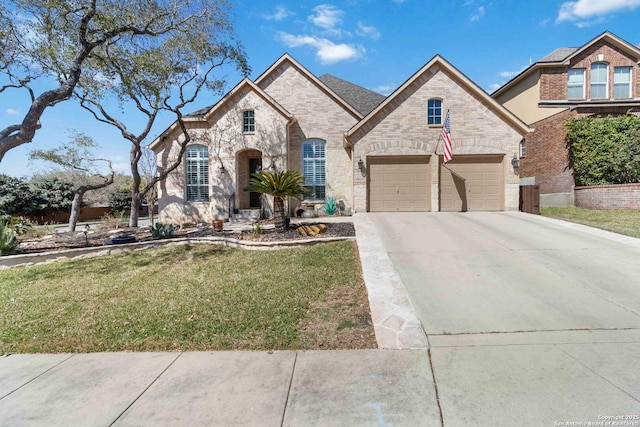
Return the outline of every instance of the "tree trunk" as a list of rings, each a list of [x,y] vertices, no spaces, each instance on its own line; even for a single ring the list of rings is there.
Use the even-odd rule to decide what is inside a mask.
[[[76,189],[72,203],[70,215],[69,220],[69,226],[68,231],[75,231],[77,222],[79,217],[83,198],[85,191],[83,187]]]
[[[138,228],[139,216],[140,200],[140,196],[138,192],[132,192],[131,208],[130,215],[129,223],[129,227]]]
[[[287,230],[286,219],[286,214],[284,208],[284,202],[282,198],[278,196],[274,196],[274,223],[276,232],[283,233]]]

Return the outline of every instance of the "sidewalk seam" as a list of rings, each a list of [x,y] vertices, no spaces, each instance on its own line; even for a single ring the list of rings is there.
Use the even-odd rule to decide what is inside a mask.
[[[432,348],[429,340],[429,336],[424,329],[421,322],[421,328],[427,340],[428,346],[427,350],[427,354],[429,361],[432,379],[434,385],[435,397],[439,413],[441,427],[444,427],[444,419],[440,399],[437,381],[434,367],[433,362],[431,350]]]
[[[284,407],[283,410],[280,426],[281,427],[284,425],[284,422],[287,410],[288,407],[290,402],[289,403],[290,398],[293,379],[295,372],[296,365],[297,363],[298,351],[296,351],[292,368],[291,375]]]
[[[606,382],[622,392],[627,395],[635,401],[640,402],[640,399],[639,399],[612,382],[596,371],[592,368],[563,349],[561,348],[559,344],[554,344],[554,346],[569,357],[602,379]]]
[[[172,360],[153,380],[121,413],[109,424],[109,427],[113,426],[128,410],[130,408],[143,396],[146,392],[178,359],[182,356],[183,352],[182,352],[177,355],[177,357]]]
[[[34,377],[20,386],[6,394],[2,396],[0,396],[0,400],[4,399],[5,398],[24,387],[37,379],[53,369],[57,367],[71,358],[75,356],[75,354],[71,354],[70,356],[52,366]]]

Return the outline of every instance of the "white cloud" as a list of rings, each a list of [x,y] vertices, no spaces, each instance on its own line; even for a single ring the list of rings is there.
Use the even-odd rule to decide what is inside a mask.
[[[519,71],[502,71],[498,73],[500,77],[508,79],[510,79],[512,78],[521,72]]]
[[[392,93],[393,91],[397,89],[398,85],[394,83],[388,83],[390,84],[385,84],[377,86],[374,88],[372,90],[383,95],[388,95]]]
[[[375,40],[376,39],[380,38],[380,33],[376,27],[372,26],[367,26],[362,23],[363,22],[358,22],[357,25],[356,34],[363,37],[369,37]]]
[[[343,11],[332,5],[322,4],[312,10],[316,13],[307,17],[314,25],[323,29],[330,33],[338,35],[342,32],[338,27],[342,23]]]
[[[632,10],[640,6],[640,0],[578,0],[563,3],[560,8],[556,22],[569,21],[576,21],[585,20],[596,17],[601,17],[623,10]],[[581,22],[581,26],[585,26],[585,22]]]
[[[9,115],[19,115],[20,113],[19,111],[12,108],[8,108],[5,112]]]
[[[483,6],[479,6],[476,10],[475,13],[472,13],[470,20],[473,22],[479,21],[484,15],[485,14],[485,10]]]
[[[313,36],[303,35],[294,35],[283,32],[279,32],[279,39],[288,47],[299,47],[308,46],[316,49],[316,55],[322,64],[330,64],[345,60],[357,58],[362,56],[364,52],[364,48],[347,44],[337,44],[327,39]]]
[[[277,5],[275,10],[273,14],[270,14],[264,15],[264,18],[268,20],[280,21],[294,14],[293,12],[289,10],[285,7],[281,5]]]

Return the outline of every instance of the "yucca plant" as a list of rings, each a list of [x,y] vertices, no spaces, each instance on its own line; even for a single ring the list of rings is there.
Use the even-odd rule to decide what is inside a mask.
[[[300,200],[302,196],[310,194],[308,190],[303,187],[305,180],[304,175],[297,171],[290,170],[276,172],[266,171],[251,174],[249,185],[243,190],[249,192],[256,192],[273,196],[274,200],[274,221],[276,232],[285,232],[287,228],[286,219],[286,214],[284,208],[284,199],[287,197],[293,197]]]
[[[9,254],[14,252],[14,251],[18,245],[18,240],[17,240],[15,231],[13,229],[9,224],[7,220],[0,218],[0,256]]]

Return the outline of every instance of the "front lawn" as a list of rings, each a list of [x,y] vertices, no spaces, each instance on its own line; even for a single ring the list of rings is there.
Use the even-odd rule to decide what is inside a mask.
[[[196,350],[235,350],[376,348],[375,339],[356,246],[354,242],[337,242],[299,249],[271,251],[246,251],[205,244],[174,246],[76,261],[0,271],[0,353],[25,352],[66,352]]]
[[[541,215],[549,217],[586,225],[621,234],[633,237],[640,238],[640,210],[592,210],[574,207],[566,207],[562,208],[541,208]]]

